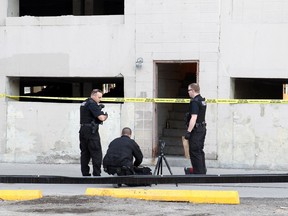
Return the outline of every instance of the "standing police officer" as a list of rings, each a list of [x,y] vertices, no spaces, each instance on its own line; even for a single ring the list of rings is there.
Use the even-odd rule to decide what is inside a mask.
[[[189,112],[187,116],[189,118],[186,120],[187,126],[187,132],[185,136],[185,139],[189,140],[189,150],[190,158],[193,169],[193,174],[206,174],[207,169],[206,168],[205,161],[204,144],[206,133],[206,121],[205,123],[206,105],[205,99],[200,94],[200,88],[197,83],[193,83],[188,86],[188,93],[191,99],[189,106]]]
[[[108,113],[103,113],[102,109],[104,106],[103,104],[99,104],[101,100],[103,95],[102,91],[98,89],[94,89],[91,93],[91,96],[82,103],[80,107],[80,123],[81,127],[79,133],[80,146],[81,154],[81,171],[83,176],[91,176],[90,171],[89,163],[92,158],[93,172],[93,176],[100,176],[101,172],[102,156],[102,149],[100,140],[100,136],[98,131],[100,123],[101,125],[108,117]]]

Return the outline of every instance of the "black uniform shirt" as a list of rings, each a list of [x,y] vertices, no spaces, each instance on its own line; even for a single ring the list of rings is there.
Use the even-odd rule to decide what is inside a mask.
[[[197,115],[197,119],[196,122],[199,123],[204,122],[205,120],[206,109],[206,105],[205,98],[203,98],[200,94],[196,96],[190,101],[189,108],[189,112],[191,115],[195,114]]]
[[[101,122],[98,118],[99,115],[103,115],[104,114],[101,110],[101,108],[92,98],[88,98],[81,104],[80,109],[80,124],[85,124],[90,123],[94,120],[96,124],[100,124]]]
[[[109,146],[106,154],[104,157],[103,162],[103,166],[105,167],[109,166],[120,167],[124,166],[131,167],[133,166],[133,157],[135,158],[134,165],[134,166],[138,166],[142,163],[143,157],[143,155],[140,148],[136,142],[132,139],[130,139],[130,137],[124,135],[120,137],[115,139],[111,142]]]

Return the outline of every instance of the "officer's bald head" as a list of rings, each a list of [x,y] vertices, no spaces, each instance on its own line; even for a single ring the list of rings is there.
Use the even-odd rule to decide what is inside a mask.
[[[128,127],[124,127],[122,130],[122,135],[125,135],[130,137],[132,133],[132,130]]]

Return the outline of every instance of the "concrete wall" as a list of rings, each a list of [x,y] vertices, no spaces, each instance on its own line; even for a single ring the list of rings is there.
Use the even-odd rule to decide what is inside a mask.
[[[1,155],[0,160],[6,162],[24,162],[29,163],[33,162],[40,163],[78,163],[79,161],[80,154],[78,138],[79,124],[79,104],[67,104],[45,103],[35,103],[25,102],[9,101],[7,104],[7,136],[5,148]],[[104,108],[109,113],[109,117],[102,126],[101,124],[99,129],[103,151],[106,152],[109,142],[114,139],[112,131],[114,131],[120,135],[120,121],[121,105],[112,104]]]
[[[115,76],[121,73],[125,80],[125,97],[155,97],[155,61],[180,60],[199,61],[199,82],[201,86],[201,94],[207,98],[232,98],[233,92],[231,77],[288,78],[288,64],[286,58],[288,50],[287,30],[288,12],[287,0],[274,1],[264,0],[255,1],[245,0],[232,1],[228,0],[125,0],[125,16],[98,16],[76,17],[72,16],[52,17],[7,17],[7,1],[1,1],[0,30],[0,93],[10,91],[6,80],[6,76],[64,76],[68,77],[81,76]],[[285,169],[287,165],[287,118],[286,105],[249,105],[209,104],[207,112],[208,132],[205,147],[206,154],[217,155],[216,166],[231,167]],[[1,161],[49,162],[53,160],[69,162],[77,160],[78,148],[77,126],[78,122],[78,104],[25,103],[11,102],[4,98],[0,98],[1,142]],[[101,129],[104,149],[108,140],[119,135],[118,128],[128,125],[134,129],[135,138],[144,151],[145,157],[150,158],[155,139],[155,108],[153,103],[126,103],[122,105],[107,105],[108,112],[114,113]],[[58,126],[44,121],[44,116],[48,119],[62,119]],[[144,62],[141,68],[135,68],[135,62],[138,57],[142,57]],[[35,153],[35,144],[42,147]],[[9,14],[12,14],[13,6],[9,5]],[[42,132],[37,132],[40,123]],[[55,135],[49,137],[45,132]],[[111,121],[114,117],[120,121]]]
[[[134,55],[135,39],[134,14],[126,7],[126,16],[82,16],[76,17],[72,16],[52,17],[18,17],[6,16],[7,12],[1,13],[0,40],[0,73],[1,81],[0,89],[2,93],[17,95],[19,91],[16,88],[14,77],[28,76],[47,77],[114,77],[120,74],[124,75],[125,81],[125,97],[135,97],[135,59]],[[0,161],[19,162],[70,162],[79,159],[79,143],[78,139],[79,121],[78,104],[31,103],[12,101],[6,98],[0,98],[1,108],[0,107],[1,132],[0,143],[1,149]],[[125,126],[129,126],[134,130],[134,104],[110,104],[106,106],[109,118],[101,130],[103,153],[105,153],[108,145],[111,140],[120,135],[120,129]],[[0,1],[1,10],[8,7],[8,1]],[[15,7],[9,1],[9,12]],[[51,118],[54,122],[45,122]]]
[[[278,170],[287,170],[288,161],[285,156],[288,152],[288,147],[287,143],[288,139],[288,122],[287,105],[267,104],[263,105],[253,104],[240,104],[238,105],[219,105],[218,125],[220,125],[218,132],[218,161],[220,166],[225,167],[248,168],[252,168]]]
[[[258,1],[241,0],[237,1],[223,0],[221,7],[221,17],[220,52],[218,76],[219,81],[218,92],[218,98],[229,98],[233,95],[231,78],[235,77],[262,78],[288,78],[288,65],[286,56],[288,55],[288,1],[270,1],[266,0]],[[217,124],[218,132],[217,136],[218,148],[218,161],[222,166],[231,167],[261,168],[280,169],[287,169],[288,161],[285,156],[288,149],[287,122],[288,118],[287,113],[287,105],[267,104],[261,104],[257,105],[249,104],[230,105],[218,104]]]

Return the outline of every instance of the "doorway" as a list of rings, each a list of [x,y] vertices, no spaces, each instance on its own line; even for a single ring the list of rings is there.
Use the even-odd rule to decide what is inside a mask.
[[[187,91],[187,86],[191,83],[198,81],[198,75],[199,61],[156,61],[154,65],[155,65],[155,97],[160,98],[189,98]],[[182,141],[182,137],[185,133],[186,130],[184,122],[184,116],[188,109],[188,104],[182,103],[159,103],[155,104],[156,120],[155,129],[156,141],[160,140],[160,139],[165,141],[166,145],[164,149],[164,154],[171,156],[183,156],[184,153]]]

